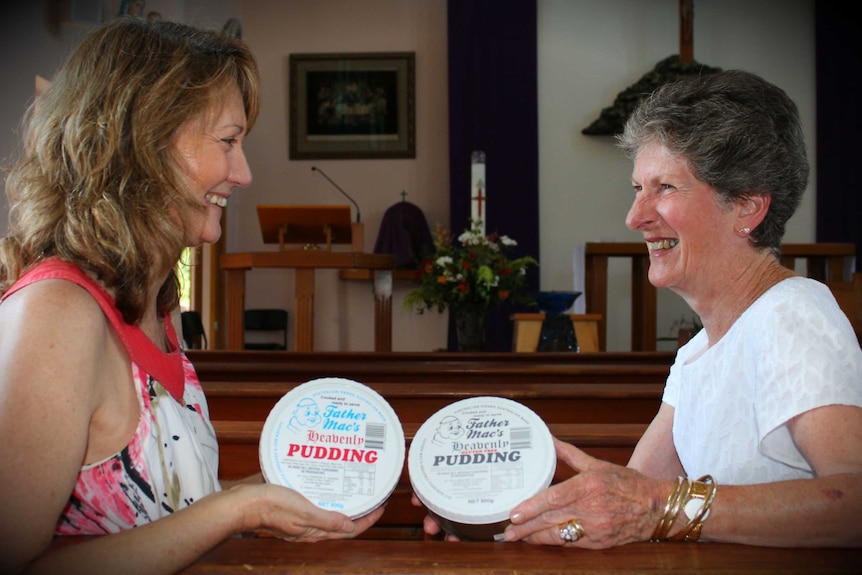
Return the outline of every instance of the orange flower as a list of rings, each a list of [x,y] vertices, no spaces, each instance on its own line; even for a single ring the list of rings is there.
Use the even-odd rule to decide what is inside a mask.
[[[509,298],[509,292],[506,290],[500,289],[498,293],[499,300],[503,301]]]
[[[446,277],[444,275],[440,275],[437,279],[438,283],[443,284],[447,283]]]

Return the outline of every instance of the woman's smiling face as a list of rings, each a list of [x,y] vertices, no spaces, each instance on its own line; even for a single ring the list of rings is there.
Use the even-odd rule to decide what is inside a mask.
[[[190,121],[180,128],[177,135],[176,150],[183,165],[189,191],[195,199],[206,206],[206,213],[193,215],[186,230],[186,244],[193,247],[217,241],[221,234],[220,218],[234,189],[248,186],[251,182],[251,174],[242,146],[247,124],[245,110],[239,89],[233,88],[225,91],[215,106],[206,113],[202,119]]]
[[[644,146],[637,155],[632,176],[635,198],[626,218],[626,225],[631,229],[642,233],[650,254],[649,281],[657,287],[666,287],[680,294],[697,294],[699,285],[709,290],[710,280],[716,272],[721,273],[728,258],[726,243],[734,239],[734,210],[721,206],[719,197],[713,188],[695,177],[684,158],[676,156],[661,144],[654,142]]]

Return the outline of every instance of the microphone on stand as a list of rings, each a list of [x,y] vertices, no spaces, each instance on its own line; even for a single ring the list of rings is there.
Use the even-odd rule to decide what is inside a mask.
[[[339,186],[321,170],[315,166],[311,166],[311,171],[315,171],[320,173],[326,180],[346,197],[356,207],[357,211],[356,221],[357,223],[361,220],[359,207],[356,201],[349,195]]]

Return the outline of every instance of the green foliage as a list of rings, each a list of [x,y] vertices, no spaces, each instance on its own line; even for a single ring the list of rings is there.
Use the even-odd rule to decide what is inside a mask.
[[[488,308],[507,300],[528,303],[532,301],[526,290],[526,268],[538,263],[530,256],[509,259],[507,252],[518,243],[506,236],[496,234],[484,235],[476,222],[471,222],[471,229],[463,232],[454,243],[446,229],[438,224],[434,233],[435,254],[422,261],[417,272],[417,287],[405,295],[403,307],[421,313],[434,309],[441,313],[448,308]]]

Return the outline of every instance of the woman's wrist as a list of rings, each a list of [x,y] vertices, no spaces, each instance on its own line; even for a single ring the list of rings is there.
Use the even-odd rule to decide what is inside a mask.
[[[717,485],[713,477],[709,475],[705,475],[694,482],[683,476],[678,477],[673,489],[665,501],[661,516],[650,537],[650,541],[697,541],[715,495]],[[683,525],[678,529],[674,529],[679,522]]]
[[[261,526],[261,520],[258,511],[261,507],[253,502],[257,496],[254,492],[256,484],[238,483],[215,495],[219,498],[218,512],[227,519],[231,530],[230,535],[257,531]]]

